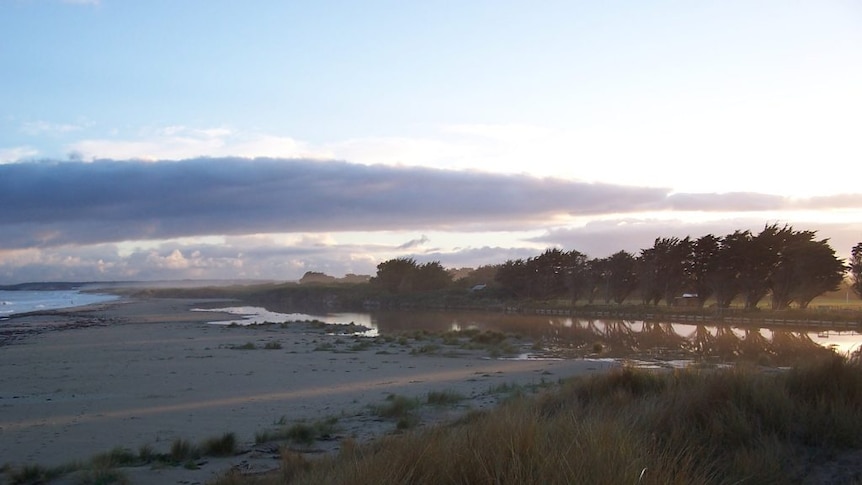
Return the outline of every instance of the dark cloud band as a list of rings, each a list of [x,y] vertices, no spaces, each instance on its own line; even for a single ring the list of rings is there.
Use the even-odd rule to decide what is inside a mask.
[[[660,205],[665,195],[662,190],[579,183],[559,180],[418,168],[355,165],[346,162],[274,159],[203,158],[180,161],[158,161],[36,162],[0,165],[0,225],[4,228],[0,237],[2,247],[39,247],[143,239],[160,239],[193,235],[326,231],[454,228],[472,224],[506,224],[559,213],[591,213],[623,211]]]
[[[671,209],[699,211],[780,209],[788,204],[780,197],[758,194],[670,194],[664,189],[586,183],[559,179],[411,167],[369,166],[336,161],[284,159],[201,158],[178,161],[31,162],[0,165],[0,248],[44,247],[191,236],[326,231],[521,229],[556,215],[622,214]]]

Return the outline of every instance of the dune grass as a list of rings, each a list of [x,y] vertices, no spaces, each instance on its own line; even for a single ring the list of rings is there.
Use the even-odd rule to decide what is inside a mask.
[[[442,391],[431,391],[427,393],[426,402],[428,404],[436,406],[443,406],[456,404],[464,399],[464,396],[452,390],[444,390]]]
[[[290,426],[286,426],[286,420],[283,416],[277,423],[280,427],[274,430],[267,430],[256,433],[255,438],[257,444],[271,442],[284,441],[307,446],[313,444],[315,440],[327,438],[335,431],[338,420],[337,416],[309,423],[305,422],[299,422]]]
[[[6,475],[8,483],[18,485],[48,483],[61,477],[78,472],[74,483],[83,485],[92,484],[124,484],[129,482],[119,468],[158,465],[195,467],[195,461],[205,457],[216,457],[231,456],[237,452],[237,441],[234,433],[225,433],[219,436],[208,438],[198,444],[182,439],[177,439],[172,442],[168,453],[158,453],[149,445],[142,446],[137,453],[120,445],[108,451],[94,455],[88,461],[74,462],[54,467],[46,467],[39,465],[26,465],[19,467],[8,465],[2,470]]]
[[[285,457],[278,474],[253,478],[226,476],[218,484],[335,483],[366,484],[389,483],[501,483],[680,484],[797,483],[819,463],[846,450],[862,449],[862,366],[855,360],[835,355],[822,357],[788,371],[764,371],[751,367],[681,370],[660,372],[625,368],[601,375],[571,379],[538,395],[516,397],[490,411],[477,412],[448,426],[425,427],[383,438],[365,446],[346,441],[337,456],[307,461],[294,454]]]

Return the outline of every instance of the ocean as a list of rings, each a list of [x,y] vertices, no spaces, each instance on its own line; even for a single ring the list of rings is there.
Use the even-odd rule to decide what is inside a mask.
[[[84,293],[77,290],[0,290],[0,320],[7,318],[12,315],[36,311],[69,308],[111,301],[120,298],[115,295]]]

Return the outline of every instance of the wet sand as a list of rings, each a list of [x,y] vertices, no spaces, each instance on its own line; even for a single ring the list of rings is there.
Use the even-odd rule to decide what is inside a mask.
[[[614,363],[583,360],[547,360],[541,361],[490,359],[482,350],[411,354],[421,342],[413,345],[376,339],[372,345],[356,345],[353,336],[328,335],[321,329],[305,324],[259,328],[213,325],[206,322],[235,316],[189,311],[205,302],[188,300],[147,299],[15,319],[15,327],[41,329],[24,333],[0,348],[0,464],[53,466],[83,460],[121,445],[135,452],[143,445],[152,446],[156,452],[167,452],[176,438],[196,442],[233,431],[246,452],[233,458],[210,460],[199,470],[141,468],[125,470],[134,483],[203,483],[232,466],[263,469],[278,465],[269,451],[254,448],[255,433],[273,429],[277,421],[296,422],[338,417],[336,438],[353,437],[361,442],[395,430],[395,425],[372,415],[368,405],[381,404],[389,394],[420,398],[430,391],[454,391],[468,399],[431,420],[452,417],[467,410],[496,405],[499,395],[488,391],[502,384],[531,385],[579,374],[604,371]],[[237,349],[251,342],[253,350]],[[336,450],[338,439],[329,444]]]

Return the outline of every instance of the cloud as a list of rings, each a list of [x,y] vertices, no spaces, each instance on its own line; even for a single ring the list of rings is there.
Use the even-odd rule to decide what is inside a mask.
[[[783,210],[804,208],[806,201],[759,194],[670,194],[664,189],[631,187],[545,178],[423,168],[357,165],[344,162],[295,159],[199,158],[179,161],[28,162],[0,165],[0,246],[10,249],[215,235],[238,235],[275,233],[413,230],[462,231],[521,230],[557,225],[561,219],[609,214],[631,214],[677,210],[714,212]],[[816,206],[860,208],[862,197],[847,196],[806,200]]]
[[[331,275],[358,274],[374,274],[378,262],[405,254],[393,245],[326,242],[319,234],[290,235],[288,243],[283,235],[262,235],[227,237],[220,241],[172,240],[130,248],[111,243],[77,246],[0,250],[0,283],[35,281],[97,281],[215,279],[256,279],[279,280],[299,279],[307,270],[321,271]]]
[[[83,125],[57,123],[53,123],[44,121],[32,121],[30,122],[25,122],[21,127],[21,131],[30,136],[40,136],[50,134],[66,134],[84,129]]]
[[[786,205],[786,199],[780,196],[747,192],[733,192],[731,193],[677,193],[668,196],[668,202],[671,209],[679,211],[708,211],[712,212],[761,211],[776,210]]]
[[[768,224],[789,224],[797,230],[809,230],[816,231],[819,239],[829,239],[830,244],[840,258],[847,258],[853,245],[859,242],[862,231],[862,223],[825,223],[821,221],[808,219],[790,220],[766,220],[759,218],[742,216],[701,221],[688,221],[674,218],[658,219],[619,218],[590,222],[580,227],[554,228],[531,240],[545,245],[577,250],[591,257],[606,257],[623,249],[636,255],[643,249],[652,247],[656,238],[665,237],[690,237],[694,239],[710,234],[720,237],[730,234],[737,230],[749,230],[757,234]]]
[[[84,159],[187,159],[204,156],[213,157],[339,159],[369,165],[421,166],[440,169],[479,170],[516,174],[527,172],[535,175],[653,187],[667,187],[677,192],[713,192],[716,188],[733,193],[762,192],[787,196],[802,195],[810,196],[857,190],[852,177],[836,177],[835,173],[853,173],[859,150],[839,140],[851,140],[855,122],[828,129],[797,116],[785,116],[803,125],[782,128],[766,122],[726,115],[713,119],[699,115],[696,106],[674,99],[673,103],[644,106],[644,113],[653,113],[660,106],[670,110],[662,122],[649,115],[620,117],[620,113],[610,113],[563,128],[528,124],[443,124],[421,135],[377,135],[311,142],[279,134],[221,127],[200,129],[186,126],[150,127],[134,133],[117,132],[108,137],[85,138],[64,146],[64,153],[80,153]],[[820,159],[828,170],[807,170],[802,178],[798,170],[776,169],[776,162],[782,167],[809,167]],[[37,122],[32,129],[53,126],[55,130],[75,126]],[[695,123],[692,119],[713,121]],[[722,106],[707,107],[721,111]]]
[[[539,255],[541,251],[534,248],[518,247],[483,246],[472,248],[463,248],[446,251],[436,251],[412,255],[417,262],[422,263],[436,261],[441,262],[446,268],[478,267],[486,265],[494,265],[503,263],[509,260],[525,259]]]
[[[236,132],[228,128],[194,128],[178,125],[144,129],[132,139],[124,138],[97,138],[80,140],[67,146],[67,151],[81,154],[82,158],[87,160],[102,159],[174,160],[202,157],[219,157],[232,156],[248,158],[259,157],[294,157],[317,158],[329,152],[318,150],[312,150],[305,143],[289,137],[257,133]]]
[[[411,256],[420,262],[439,261],[446,267],[476,266],[535,256],[544,247],[574,248],[592,257],[603,257],[623,249],[635,253],[651,245],[656,237],[723,235],[738,229],[761,230],[765,223],[786,221],[798,229],[816,229],[844,258],[862,231],[862,223],[840,223],[815,215],[801,219],[793,215],[829,208],[828,214],[860,210],[862,197],[852,194],[802,199],[752,193],[704,194],[671,193],[666,189],[632,187],[536,177],[300,159],[199,158],[176,161],[41,161],[0,164],[0,281],[73,280],[141,280],[199,278],[296,279],[309,270],[333,274],[373,274],[378,263],[394,257]],[[447,244],[447,234],[462,235]]]
[[[404,168],[294,159],[203,158],[180,161],[144,162],[140,161],[38,162],[0,165],[0,228],[0,244],[8,248],[37,247],[209,235],[233,235],[282,232],[403,230],[408,229],[473,230],[534,224],[556,214],[588,214],[660,207],[665,197],[665,191],[547,179],[418,168]]]
[[[10,163],[18,161],[23,159],[35,157],[39,154],[39,151],[30,147],[22,146],[24,147],[0,148],[0,164]]]
[[[407,250],[416,248],[420,247],[424,245],[430,241],[428,237],[423,234],[420,238],[414,239],[407,242],[397,247],[400,250]]]

